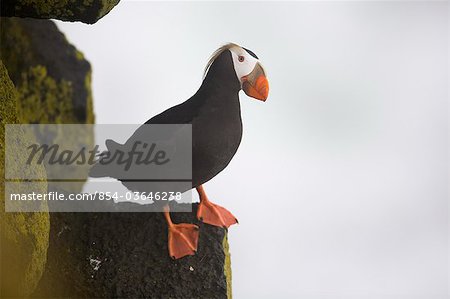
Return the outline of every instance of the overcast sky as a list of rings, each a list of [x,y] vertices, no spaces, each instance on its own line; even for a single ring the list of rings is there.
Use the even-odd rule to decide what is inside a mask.
[[[152,116],[190,97],[201,84],[202,71],[211,53],[222,44],[232,41],[250,49],[258,55],[268,74],[271,89],[268,101],[263,103],[240,94],[245,134],[240,149],[228,168],[205,186],[212,200],[226,207],[238,217],[240,224],[229,229],[232,260],[234,298],[448,298],[448,138],[448,4],[444,2],[218,2],[144,2],[122,1],[111,13],[94,25],[57,22],[59,27],[92,64],[94,102],[97,123],[141,124]]]

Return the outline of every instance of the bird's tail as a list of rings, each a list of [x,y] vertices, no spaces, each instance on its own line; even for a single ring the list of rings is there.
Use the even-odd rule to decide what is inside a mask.
[[[110,156],[110,155],[115,153],[116,151],[122,147],[122,145],[110,139],[107,139],[105,143],[108,150],[101,153],[100,153],[96,162],[90,170],[89,172],[89,176],[92,177],[108,177],[113,176],[114,171],[112,171],[111,166],[111,165],[107,163],[105,164],[101,163],[100,161],[106,157]]]

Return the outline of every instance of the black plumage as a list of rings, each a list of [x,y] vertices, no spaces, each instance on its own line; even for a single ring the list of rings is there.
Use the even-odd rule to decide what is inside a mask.
[[[238,148],[242,137],[242,126],[239,96],[240,84],[234,70],[230,51],[225,51],[214,60],[200,88],[190,99],[159,114],[147,121],[146,124],[192,124],[192,187],[196,187],[208,181],[224,169],[232,159]]]
[[[192,124],[192,188],[196,187],[208,181],[224,169],[232,159],[238,148],[242,137],[242,124],[239,98],[240,84],[235,72],[230,51],[225,50],[216,58],[210,67],[199,89],[191,98],[180,104],[170,108],[148,120],[145,124]],[[91,171],[91,176],[95,177],[108,176],[121,179],[120,175],[97,164]],[[122,180],[125,186],[134,191],[151,191],[138,189],[144,184],[136,184]],[[140,135],[139,130],[123,145],[111,143],[120,148],[130,148],[130,144],[136,141],[135,135]]]

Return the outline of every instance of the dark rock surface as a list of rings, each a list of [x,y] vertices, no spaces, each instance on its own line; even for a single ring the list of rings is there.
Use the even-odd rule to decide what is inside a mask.
[[[0,15],[8,17],[24,17],[46,19],[57,19],[65,21],[80,21],[85,23],[92,24],[96,22],[111,11],[111,9],[119,3],[119,0],[39,0],[35,1],[25,0],[2,0],[0,8]]]
[[[167,246],[167,227],[162,213],[51,213],[51,224],[50,243],[47,266],[42,279],[33,296],[40,297],[129,298],[227,298],[230,291],[227,287],[227,274],[230,275],[227,255],[226,230],[205,224],[200,224],[200,235],[197,255],[174,260],[169,257]],[[197,223],[194,212],[190,213],[186,212],[172,213],[173,220],[177,223],[182,222]]]

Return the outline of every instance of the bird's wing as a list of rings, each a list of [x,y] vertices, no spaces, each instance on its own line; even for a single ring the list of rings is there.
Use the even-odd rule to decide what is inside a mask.
[[[144,125],[140,126],[124,144],[119,144],[109,139],[107,143],[109,154],[114,155],[115,150],[120,150],[123,152],[128,152],[136,141],[140,141],[142,144],[156,142],[161,145],[170,145],[171,151],[176,151],[177,143],[185,139],[181,138],[179,134],[183,134],[185,128],[175,126],[167,127],[160,135],[158,132],[151,128],[146,127],[146,125],[161,124],[184,124],[188,125],[193,123],[198,114],[199,107],[201,103],[193,97],[188,100],[178,105],[172,107],[148,120]],[[119,179],[124,175],[111,167],[97,163],[91,170],[90,175],[94,177],[111,176]]]
[[[178,105],[172,107],[155,116],[150,119],[137,129],[124,145],[133,144],[136,140],[145,141],[150,131],[155,132],[146,125],[173,124],[188,125],[193,123],[197,117],[199,112],[199,108],[202,104],[194,96],[186,101]],[[180,129],[185,129],[181,126],[174,126],[170,127],[166,127],[161,134],[151,134],[150,138],[155,142],[172,143],[177,134],[178,134]]]
[[[193,97],[182,103],[178,105],[172,107],[155,116],[148,120],[145,124],[191,124],[199,112],[199,107],[201,106],[201,102],[194,95]]]

